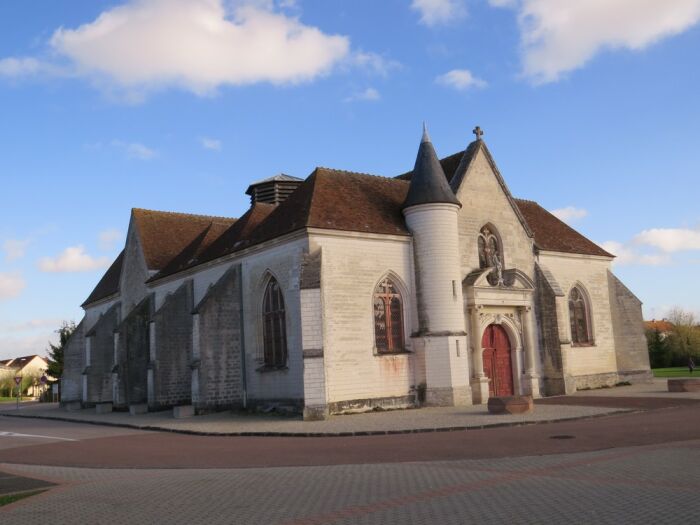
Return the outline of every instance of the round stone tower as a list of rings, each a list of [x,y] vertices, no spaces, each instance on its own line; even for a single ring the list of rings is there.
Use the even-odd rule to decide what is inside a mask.
[[[450,187],[425,127],[420,145],[407,196],[402,208],[408,229],[412,233],[416,280],[419,329],[413,336],[416,353],[425,361],[426,403],[430,405],[455,405],[472,404],[469,383],[468,357],[459,255],[458,214],[461,205]]]

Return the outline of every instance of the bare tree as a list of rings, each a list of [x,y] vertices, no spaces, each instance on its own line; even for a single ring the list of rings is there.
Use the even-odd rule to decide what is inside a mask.
[[[671,343],[675,353],[685,359],[700,354],[700,329],[695,314],[680,307],[676,306],[671,309],[667,318],[673,325],[672,339]]]

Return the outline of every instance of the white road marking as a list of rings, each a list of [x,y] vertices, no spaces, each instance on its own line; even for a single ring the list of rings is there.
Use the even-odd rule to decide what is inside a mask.
[[[25,434],[10,432],[0,431],[0,437],[21,437],[36,438],[57,440],[70,441],[78,441],[74,439],[52,436],[47,436],[39,435]]]

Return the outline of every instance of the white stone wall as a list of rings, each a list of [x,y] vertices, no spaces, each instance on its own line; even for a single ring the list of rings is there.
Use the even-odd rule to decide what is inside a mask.
[[[411,243],[408,237],[397,237],[315,232],[310,235],[311,252],[321,247],[323,251],[321,292],[324,311],[323,342],[328,402],[403,396],[408,395],[412,387],[423,379],[414,377],[414,354],[376,355],[374,345],[373,291],[379,280],[389,273],[398,278],[404,298],[405,341],[410,351],[410,334],[417,329]]]
[[[459,212],[459,230],[461,265],[463,277],[479,267],[478,252],[478,235],[482,227],[487,224],[493,225],[501,239],[503,248],[504,268],[518,268],[534,279],[533,241],[528,235],[514,210],[483,152],[479,151],[456,194],[463,206]]]
[[[610,260],[606,258],[580,255],[559,254],[552,252],[542,252],[539,257],[540,264],[550,270],[566,295],[567,305],[569,292],[575,285],[580,284],[590,299],[592,330],[594,346],[572,346],[568,351],[564,362],[568,368],[564,370],[565,374],[577,376],[617,372],[617,367],[607,273],[610,267]],[[563,326],[570,338],[570,321],[567,307],[565,311],[565,318],[557,321]]]
[[[301,327],[301,308],[299,275],[302,255],[309,245],[305,237],[296,240],[283,243],[242,259],[244,313],[245,325],[245,338],[248,397],[252,399],[302,399],[304,395],[303,386],[303,369]],[[263,295],[270,273],[277,279],[282,290],[285,303],[288,357],[288,370],[262,372],[257,370],[263,365],[263,336],[262,305]]]

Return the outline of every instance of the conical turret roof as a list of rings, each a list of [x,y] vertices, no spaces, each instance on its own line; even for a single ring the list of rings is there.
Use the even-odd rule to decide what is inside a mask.
[[[419,148],[407,196],[403,204],[402,209],[417,205],[433,203],[447,203],[461,205],[451,189],[424,124],[423,134]]]

